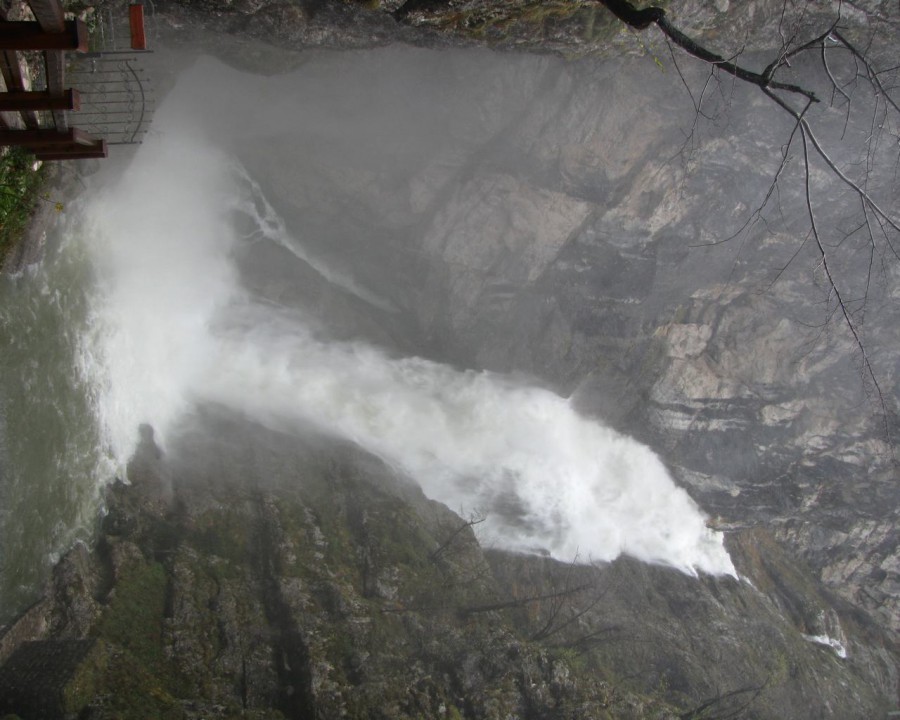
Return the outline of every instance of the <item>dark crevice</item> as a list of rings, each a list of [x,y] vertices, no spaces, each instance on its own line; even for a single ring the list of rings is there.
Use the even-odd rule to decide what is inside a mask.
[[[283,597],[278,580],[281,570],[274,527],[263,497],[259,493],[256,498],[257,508],[257,518],[255,538],[255,561],[253,565],[258,576],[262,603],[267,620],[274,632],[273,660],[278,679],[278,707],[288,720],[308,720],[317,717],[315,699],[312,687],[309,652],[304,638],[294,620],[290,607]],[[246,702],[246,677],[242,681],[242,699]]]
[[[247,667],[246,657],[242,657],[241,664],[240,693],[242,707],[245,711],[248,706],[248,690]]]

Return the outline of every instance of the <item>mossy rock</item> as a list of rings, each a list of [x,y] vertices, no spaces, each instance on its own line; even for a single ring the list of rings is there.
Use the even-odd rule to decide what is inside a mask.
[[[230,509],[223,509],[208,511],[196,519],[194,531],[190,538],[191,543],[205,554],[224,558],[235,564],[244,564],[250,555],[250,537],[245,515],[241,513],[240,508]]]
[[[101,642],[85,663],[80,673],[79,690],[90,691],[84,695],[73,693],[72,699],[80,702],[87,697],[88,701],[80,705],[74,703],[67,709],[84,712],[87,707],[92,720],[129,720],[133,719],[180,720],[184,714],[180,703],[170,692],[158,676],[152,673],[128,652],[118,647]]]
[[[95,632],[98,641],[95,649],[81,665],[67,697],[68,707],[74,710],[89,704],[92,718],[180,718],[184,715],[176,696],[180,694],[178,681],[173,676],[163,648],[163,622],[169,578],[164,568],[158,562],[131,566],[117,582],[114,595]]]
[[[133,567],[117,582],[114,596],[100,622],[97,631],[100,638],[125,649],[141,664],[156,673],[161,669],[165,659],[162,648],[163,619],[168,578],[165,570],[158,562]]]

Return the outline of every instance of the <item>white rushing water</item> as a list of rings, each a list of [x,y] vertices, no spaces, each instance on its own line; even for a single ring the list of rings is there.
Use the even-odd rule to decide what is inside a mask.
[[[284,244],[287,227],[257,195],[260,191],[229,155],[196,131],[183,105],[168,105],[156,119],[157,132],[145,144],[124,176],[96,193],[83,212],[98,276],[90,334],[100,419],[110,450],[123,465],[135,447],[140,423],[150,423],[164,447],[182,416],[198,403],[216,402],[279,430],[300,433],[310,426],[353,441],[411,475],[428,495],[453,507],[486,511],[489,542],[518,551],[548,551],[560,560],[610,560],[622,553],[689,572],[735,573],[719,534],[707,528],[704,514],[673,480],[652,450],[577,413],[565,398],[491,373],[464,371],[415,357],[399,358],[360,342],[334,342],[306,319],[302,308],[278,308],[254,298],[241,284],[234,253],[247,238],[235,229],[235,213],[242,211],[258,224],[253,236]],[[378,297],[320,263],[318,273],[356,295],[376,302]],[[266,213],[245,211],[263,206]]]

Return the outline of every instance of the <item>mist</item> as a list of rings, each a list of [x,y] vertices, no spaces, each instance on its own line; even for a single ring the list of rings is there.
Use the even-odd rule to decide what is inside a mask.
[[[322,56],[291,75],[260,80],[203,58],[183,75],[155,117],[153,131],[123,174],[101,177],[73,222],[86,238],[97,276],[85,349],[105,447],[122,468],[134,452],[140,424],[150,424],[164,451],[196,408],[213,403],[262,425],[299,436],[317,432],[352,441],[414,479],[427,495],[462,513],[486,514],[483,542],[512,551],[548,553],[562,561],[609,561],[623,553],[690,573],[735,574],[719,533],[707,528],[705,514],[673,480],[651,449],[577,412],[566,397],[507,375],[474,368],[463,369],[409,352],[421,338],[404,319],[402,273],[373,272],[366,255],[358,257],[335,235],[323,238],[331,208],[284,218],[253,173],[252,148],[275,137],[287,147],[308,147],[319,164],[331,154],[361,156],[361,165],[392,155],[396,160],[380,177],[387,202],[410,202],[411,177],[456,143],[478,143],[480,134],[508,123],[554,65],[545,59],[497,60],[486,54],[452,53],[423,70],[419,51],[393,50],[362,56]],[[283,264],[294,264],[308,283],[340,296],[345,311],[334,316],[295,293],[261,292],[247,276],[284,273]],[[481,117],[478,96],[518,77],[499,116]],[[380,323],[390,326],[380,344],[353,329]],[[439,69],[446,87],[424,89],[426,75]],[[291,167],[289,151],[285,167],[269,172],[286,178],[309,169]],[[263,249],[277,253],[278,263],[266,268]],[[274,193],[283,196],[302,189],[283,184]],[[360,178],[347,177],[347,188],[349,201]]]

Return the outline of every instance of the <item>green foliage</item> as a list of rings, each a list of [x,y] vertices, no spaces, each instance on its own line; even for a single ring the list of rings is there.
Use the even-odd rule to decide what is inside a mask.
[[[34,157],[23,149],[16,147],[9,147],[0,157],[0,263],[4,260],[11,249],[20,238],[27,227],[35,205],[39,198],[39,191],[45,176],[43,169],[33,170]]]

